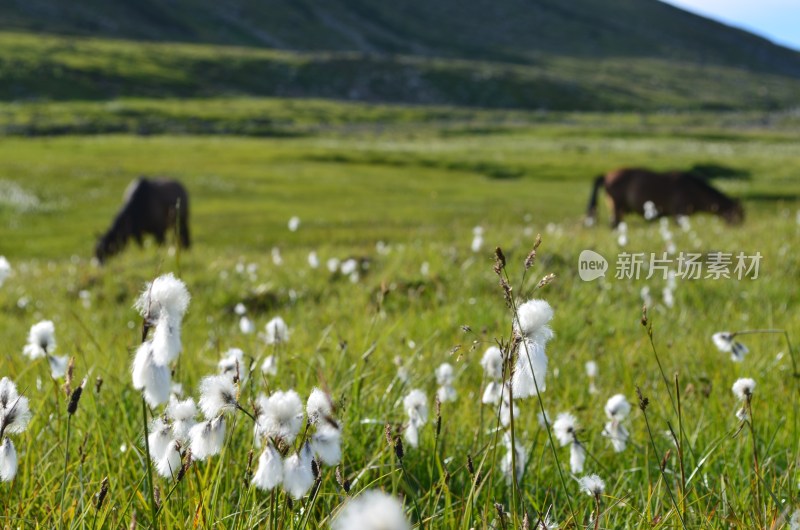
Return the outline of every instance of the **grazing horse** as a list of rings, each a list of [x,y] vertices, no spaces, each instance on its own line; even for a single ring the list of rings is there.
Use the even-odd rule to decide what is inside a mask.
[[[133,237],[141,247],[143,240],[143,236],[148,233],[153,235],[159,245],[164,243],[168,229],[175,227],[177,222],[179,234],[179,244],[186,249],[190,246],[188,219],[188,194],[183,185],[177,181],[162,179],[149,179],[141,177],[131,182],[124,195],[123,206],[114,219],[113,223],[106,233],[99,237],[95,250],[95,254],[100,263],[123,250],[129,238]]]
[[[625,213],[638,213],[644,215],[646,210],[652,212],[647,218],[667,216],[687,216],[701,211],[721,216],[730,224],[742,223],[744,216],[743,209],[739,201],[728,197],[691,173],[677,171],[662,173],[658,173],[643,169],[630,169],[624,168],[612,171],[595,179],[587,211],[587,222],[593,223],[596,213],[598,189],[604,188],[608,196],[610,209],[613,213],[612,227],[616,227],[622,220]]]

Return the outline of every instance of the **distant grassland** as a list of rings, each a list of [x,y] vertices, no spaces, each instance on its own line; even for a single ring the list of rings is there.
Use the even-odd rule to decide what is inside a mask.
[[[36,114],[53,123],[112,121],[127,109],[158,124],[164,116],[221,120],[239,127],[254,115],[268,116],[294,134],[284,137],[198,134],[7,136],[0,143],[0,250],[15,270],[0,289],[0,342],[5,345],[4,371],[30,399],[35,416],[27,432],[14,438],[21,462],[15,483],[3,485],[2,521],[24,526],[58,527],[65,438],[65,402],[42,362],[29,363],[20,353],[31,323],[54,319],[59,353],[76,356],[76,381],[88,374],[91,380],[73,420],[64,514],[74,528],[93,525],[92,497],[106,475],[111,480],[109,499],[98,515],[98,528],[128,527],[134,511],[141,526],[149,520],[139,395],[131,387],[129,359],[140,338],[139,317],[131,307],[144,282],[165,271],[177,272],[186,282],[193,298],[183,329],[184,351],[174,377],[195,398],[200,377],[215,371],[220,352],[239,346],[259,361],[271,353],[279,356],[279,376],[268,380],[269,390],[296,388],[304,397],[317,384],[330,388],[344,429],[342,475],[353,482],[353,494],[374,487],[405,498],[406,513],[417,524],[412,498],[430,528],[499,528],[495,502],[511,511],[511,491],[498,465],[504,453],[490,408],[481,406],[481,354],[496,339],[508,336],[511,318],[492,268],[494,246],[504,248],[515,295],[525,300],[544,273],[556,273],[556,281],[539,293],[555,307],[547,389],[542,398],[549,415],[571,410],[583,425],[579,436],[592,456],[585,468],[607,480],[601,528],[676,528],[679,524],[658,468],[663,459],[673,491],[679,491],[680,462],[671,440],[661,435],[676,419],[641,322],[641,287],[650,287],[655,339],[668,378],[678,373],[688,449],[683,457],[689,478],[684,496],[689,527],[753,528],[759,520],[784,521],[797,504],[797,388],[782,336],[747,336],[751,354],[739,365],[713,347],[709,334],[725,329],[784,328],[799,343],[796,239],[800,165],[791,114],[690,115],[534,114],[244,99],[234,100],[85,102],[2,106],[3,123]],[[690,234],[671,224],[678,251],[763,253],[759,280],[678,281],[672,310],[662,302],[663,280],[614,281],[614,257],[621,250],[602,210],[599,227],[583,228],[582,219],[593,176],[615,167],[689,168],[697,163],[738,169],[740,178],[714,180],[716,187],[743,199],[748,218],[742,227],[728,227],[714,217],[692,217]],[[266,523],[271,495],[244,486],[253,430],[244,417],[230,423],[226,453],[194,465],[160,513],[161,528],[187,528],[199,517],[201,527],[252,528]],[[133,247],[101,269],[90,263],[95,233],[108,227],[129,181],[140,174],[174,177],[188,186],[194,247],[177,255],[165,247]],[[536,400],[519,401],[518,437],[530,458],[521,480],[518,504],[531,514],[551,513],[558,522],[588,525],[594,505],[567,473],[568,449],[556,448],[568,483],[563,489],[546,433],[536,424]],[[428,394],[432,420],[422,430],[420,448],[406,450],[402,476],[384,437],[384,423],[403,424],[402,397],[413,387]],[[602,433],[604,399],[620,391],[633,403],[638,385],[652,401],[647,414],[655,432],[655,455],[641,413],[635,406],[628,423],[632,443],[624,454],[613,453]],[[326,467],[317,500],[289,505],[279,493],[283,528],[326,528],[346,497]],[[738,425],[730,386],[739,376],[757,379],[754,413],[765,495],[756,500],[749,430],[732,437]],[[233,307],[243,301],[258,328],[280,314],[292,329],[291,341],[278,349],[239,332]],[[454,364],[459,401],[442,405],[442,434],[434,438],[433,369],[444,361]],[[658,225],[630,218],[628,252],[663,252]],[[584,284],[577,276],[577,255],[592,248],[612,260],[607,280]],[[355,281],[326,269],[326,259],[367,258],[370,267]],[[538,232],[544,237],[535,266],[522,283],[522,264]],[[598,394],[589,394],[583,366],[589,359],[599,362]],[[467,470],[467,455],[480,462],[485,484],[470,498],[473,479]],[[484,228],[484,245],[477,253],[469,249],[476,224]],[[242,384],[242,401],[266,388],[258,373],[253,388]],[[396,357],[410,369],[407,385],[396,379]],[[322,267],[312,270],[306,256],[316,250]],[[163,499],[173,481],[156,478]],[[302,220],[296,233],[286,227],[294,214]],[[98,375],[105,381],[99,394],[90,387]]]
[[[554,55],[541,58],[534,65],[347,52],[291,52],[209,45],[144,43],[86,38],[72,38],[0,31],[0,100],[91,100],[124,97],[156,97],[275,96],[424,104],[449,104],[474,107],[561,110],[636,110],[689,109],[693,110],[782,109],[797,106],[800,83],[797,79],[721,66],[703,66],[678,61],[636,58],[578,59]]]

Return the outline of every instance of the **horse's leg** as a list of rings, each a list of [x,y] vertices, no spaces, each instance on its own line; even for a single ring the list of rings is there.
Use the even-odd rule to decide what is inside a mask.
[[[165,242],[166,239],[164,230],[155,230],[154,235],[156,242],[159,246],[162,246]]]
[[[138,231],[134,231],[132,235],[132,236],[140,248],[143,247],[143,236],[142,232]]]
[[[624,212],[619,202],[615,200],[613,196],[610,193],[607,197],[608,201],[608,208],[610,212],[612,212],[611,228],[615,229],[623,219]]]
[[[180,243],[183,248],[189,248],[190,244],[190,237],[189,232],[188,221],[187,216],[181,215],[179,231],[180,233]]]

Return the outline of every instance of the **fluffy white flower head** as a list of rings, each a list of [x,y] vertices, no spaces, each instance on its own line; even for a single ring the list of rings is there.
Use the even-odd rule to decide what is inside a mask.
[[[135,306],[146,320],[154,324],[164,315],[173,320],[181,320],[189,306],[190,296],[184,282],[177,278],[171,273],[167,273],[146,284]]]
[[[0,256],[0,286],[2,286],[4,282],[8,277],[11,273],[11,269],[10,265],[8,261],[4,256]]]
[[[280,455],[270,441],[259,458],[258,466],[252,480],[252,484],[261,490],[270,491],[283,481],[283,462]]]
[[[452,366],[448,363],[444,363],[435,369],[435,375],[437,384],[442,385],[451,385],[454,380],[454,371]]]
[[[288,444],[293,442],[303,424],[303,404],[298,394],[294,390],[282,391],[278,390],[268,397],[262,395],[257,399],[259,410],[257,421],[257,431],[260,436],[265,436],[282,440]]]
[[[231,377],[224,375],[204,377],[200,385],[200,396],[199,405],[206,419],[212,419],[226,412],[232,412],[236,410],[238,403],[236,398],[237,394],[236,386]]]
[[[246,371],[244,364],[244,352],[238,348],[231,348],[224,353],[218,364],[218,369],[221,374],[235,374],[237,371],[237,364],[240,375]]]
[[[275,344],[288,342],[290,333],[288,327],[283,319],[279,315],[270,320],[266,325],[264,339],[267,344]]]
[[[171,389],[171,372],[167,366],[156,363],[151,342],[147,341],[140,345],[135,356],[132,368],[132,378],[134,388],[142,391],[147,402],[151,407],[155,407],[168,400]]]
[[[369,490],[348,501],[332,523],[332,530],[410,530],[411,526],[405,515],[401,502],[396,498],[377,490]]]
[[[5,482],[11,481],[15,477],[17,470],[17,455],[16,450],[12,442],[9,438],[4,438],[0,447],[0,481]]]
[[[0,423],[4,428],[4,432],[18,434],[26,430],[31,417],[31,413],[29,407],[29,402],[27,398],[18,394],[15,384],[7,377],[3,377],[0,381]]]
[[[323,418],[331,417],[333,413],[333,409],[331,401],[328,395],[323,391],[318,388],[314,388],[308,398],[306,408],[307,415],[311,423],[316,423]]]
[[[224,443],[226,425],[224,417],[220,416],[218,418],[202,422],[192,427],[189,432],[190,444],[193,459],[201,461],[220,452]]]
[[[627,417],[631,410],[631,406],[624,395],[620,394],[616,394],[608,400],[605,406],[605,412],[608,418],[614,420],[621,420]]]
[[[546,379],[548,364],[548,360],[543,343],[526,339],[520,344],[512,378],[512,389],[514,398],[526,398],[537,394],[546,390]]]
[[[416,424],[417,428],[423,425],[427,422],[428,415],[427,398],[423,391],[417,389],[413,389],[406,396],[403,402],[405,410],[411,422]]]
[[[284,461],[283,480],[284,489],[296,500],[304,496],[314,483],[314,476],[312,468],[312,463],[313,455],[311,450],[309,444],[305,444],[299,452],[290,456]]]
[[[579,484],[582,491],[593,497],[598,497],[604,493],[605,487],[605,483],[597,474],[590,474],[579,479]]]
[[[502,379],[503,361],[501,350],[496,346],[490,346],[485,352],[480,363],[484,370],[486,377],[495,381]]]
[[[734,383],[732,387],[732,391],[737,398],[742,401],[746,400],[752,395],[756,385],[756,383],[753,379],[749,378],[740,378]]]
[[[538,342],[544,338],[545,343],[553,334],[547,326],[553,316],[553,309],[547,301],[539,299],[531,299],[518,307],[517,312],[517,318],[515,322],[515,326],[522,335]]]
[[[726,331],[725,331],[712,334],[712,339],[716,347],[723,353],[731,353],[731,360],[737,362],[741,362],[749,351],[745,345],[735,340],[735,334]]]
[[[56,346],[54,325],[52,321],[46,320],[34,324],[30,329],[26,345],[22,351],[31,361],[45,356],[52,353]]]
[[[555,422],[552,424],[554,433],[559,441],[562,447],[575,441],[575,434],[577,427],[577,420],[575,416],[570,413],[561,413],[556,418]]]

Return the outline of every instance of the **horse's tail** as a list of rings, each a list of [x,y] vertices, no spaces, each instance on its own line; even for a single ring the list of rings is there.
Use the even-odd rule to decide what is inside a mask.
[[[604,185],[605,178],[603,174],[595,178],[586,213],[586,224],[590,226],[594,224],[596,215],[598,190]]]

